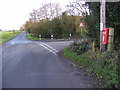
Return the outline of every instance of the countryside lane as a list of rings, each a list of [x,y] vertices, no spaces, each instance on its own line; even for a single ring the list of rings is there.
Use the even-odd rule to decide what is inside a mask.
[[[17,37],[6,43],[2,45],[2,88],[87,88],[94,87],[91,83],[90,81],[84,79],[78,75],[78,71],[73,67],[69,61],[66,61],[57,54],[60,51],[72,43],[72,41],[64,41],[48,42],[32,41],[26,38],[26,33],[21,32]]]

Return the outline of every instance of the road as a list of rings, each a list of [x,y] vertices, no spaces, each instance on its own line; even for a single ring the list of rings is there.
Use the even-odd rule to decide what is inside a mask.
[[[32,41],[26,38],[26,33],[22,32],[17,37],[6,43],[2,45],[2,88],[91,88],[95,87],[91,82],[90,80],[83,76],[83,74],[80,74],[79,70],[70,63],[72,62],[70,62],[59,55],[58,53],[66,47],[70,45],[73,42],[71,41],[56,41],[52,42],[36,41]]]

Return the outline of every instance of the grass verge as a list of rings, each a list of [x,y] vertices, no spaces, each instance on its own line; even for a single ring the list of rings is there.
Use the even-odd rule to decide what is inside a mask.
[[[31,40],[38,40],[40,39],[32,36],[33,35],[28,34],[27,33],[27,38]]]
[[[27,34],[27,38],[31,40],[40,40],[39,38],[35,37],[30,34]],[[45,38],[41,38],[41,40],[45,40],[47,39]]]
[[[65,57],[69,59],[73,62],[79,67],[83,69],[83,70],[87,72],[84,73],[89,74],[91,72],[98,78],[96,78],[102,85],[103,83],[103,87],[108,88],[118,88],[119,84],[118,86],[119,82],[120,76],[119,77],[118,73],[119,75],[118,70],[120,64],[118,60],[118,59],[120,52],[116,51],[108,52],[109,51],[102,53],[98,51],[94,51],[94,52],[91,50],[88,51],[82,54],[78,55],[77,56],[76,52],[72,51],[70,48],[70,47],[67,48],[62,51],[64,52],[62,52]]]
[[[13,31],[0,31],[0,45],[10,40],[16,36],[21,32],[19,31],[14,31],[14,34]]]

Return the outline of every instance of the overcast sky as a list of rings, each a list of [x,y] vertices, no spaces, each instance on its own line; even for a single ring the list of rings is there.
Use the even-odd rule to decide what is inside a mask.
[[[19,29],[20,26],[25,23],[26,20],[28,20],[29,14],[32,10],[33,9],[37,9],[43,4],[51,2],[57,2],[63,7],[61,8],[65,8],[66,5],[69,4],[70,1],[73,1],[71,0],[0,0],[0,29],[4,30]]]

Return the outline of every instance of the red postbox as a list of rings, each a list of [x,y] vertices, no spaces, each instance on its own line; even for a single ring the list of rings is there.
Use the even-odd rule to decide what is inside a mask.
[[[103,28],[102,33],[102,44],[108,44],[109,31],[109,28]]]

